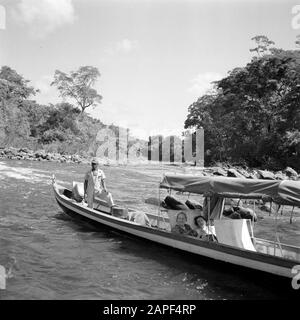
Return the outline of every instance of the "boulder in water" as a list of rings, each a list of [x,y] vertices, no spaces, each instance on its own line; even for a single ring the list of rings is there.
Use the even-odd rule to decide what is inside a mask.
[[[241,215],[237,212],[234,212],[228,216],[229,218],[234,219],[241,219]]]
[[[294,179],[296,180],[298,178],[298,174],[295,170],[290,167],[288,167],[284,170],[285,174],[289,177],[287,178]]]
[[[227,176],[227,172],[223,169],[219,167],[218,167],[213,171],[213,175],[222,176]]]
[[[264,205],[259,206],[259,209],[263,211],[270,212],[268,213],[273,213],[274,211],[273,207],[271,210],[270,205],[262,204]]]
[[[233,168],[231,168],[227,170],[227,176],[229,177],[244,178],[245,178],[244,175],[243,175]]]
[[[154,205],[158,206],[162,205],[162,200],[161,202],[158,198],[152,197],[145,199],[145,203]]]
[[[255,213],[252,209],[248,208],[240,207],[239,205],[235,211],[240,214],[241,218],[244,219],[248,219],[252,220],[256,222],[257,221],[257,217]]]
[[[187,210],[189,209],[187,205],[171,196],[166,196],[166,199],[165,197],[164,201],[168,208],[175,210]]]
[[[258,175],[259,173],[260,179],[273,180],[277,179],[276,178],[274,174],[274,173],[271,172],[266,170],[257,170]]]
[[[203,210],[203,206],[198,202],[197,201],[188,199],[189,200],[186,200],[185,204],[186,204],[188,208],[193,210],[195,209],[199,209]]]
[[[19,151],[19,153],[23,153],[21,152],[26,153],[30,153],[30,150],[27,148],[20,148]]]
[[[7,156],[11,155],[10,156],[14,157],[18,155],[18,150],[16,148],[10,147],[9,148],[5,148],[4,151],[4,152]]]
[[[287,178],[281,171],[279,171],[275,173],[275,179],[278,180],[283,180]]]
[[[47,155],[44,150],[40,150],[35,152],[35,156],[36,158],[45,159]]]

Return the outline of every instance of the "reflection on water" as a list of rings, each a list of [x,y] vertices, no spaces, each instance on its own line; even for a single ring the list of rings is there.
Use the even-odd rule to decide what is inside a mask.
[[[274,291],[274,286],[266,286],[260,281],[222,266],[170,249],[106,229],[99,230],[87,223],[83,224],[73,220],[62,213],[56,203],[51,190],[50,179],[54,172],[60,183],[70,186],[73,180],[81,182],[85,172],[88,168],[82,165],[16,161],[1,161],[0,169],[0,264],[5,266],[7,274],[6,290],[0,290],[0,299],[213,299],[282,298],[282,293]],[[157,187],[162,171],[155,168],[104,167],[107,178],[107,184],[110,190],[119,203],[155,213],[158,209],[144,203],[145,198],[157,196]]]

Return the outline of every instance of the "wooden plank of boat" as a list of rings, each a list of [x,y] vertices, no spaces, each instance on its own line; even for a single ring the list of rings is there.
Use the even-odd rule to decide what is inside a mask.
[[[69,198],[63,194],[65,188],[61,187],[54,183],[53,186],[56,200],[61,207],[66,213],[71,212],[89,219],[94,222],[97,222],[103,225],[158,243],[188,252],[218,260],[273,274],[290,278],[294,277],[290,270],[300,262],[258,252],[254,252],[233,247],[218,243],[201,240],[193,237],[183,236],[155,228],[138,225],[134,222],[109,215],[107,213],[94,210],[74,202]]]

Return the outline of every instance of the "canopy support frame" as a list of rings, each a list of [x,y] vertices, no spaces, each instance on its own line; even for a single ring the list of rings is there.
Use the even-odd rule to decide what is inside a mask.
[[[274,248],[274,257],[276,254],[276,246],[278,243],[279,250],[280,248],[281,257],[283,257],[283,253],[281,243],[279,239],[278,230],[278,215],[280,207],[278,206],[276,210],[275,208],[275,231]],[[270,209],[272,209],[272,200],[270,203]]]

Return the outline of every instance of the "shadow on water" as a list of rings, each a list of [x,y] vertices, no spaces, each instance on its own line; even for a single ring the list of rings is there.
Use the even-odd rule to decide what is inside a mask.
[[[106,234],[110,237],[112,236],[113,232],[111,228],[104,226],[100,228],[96,225],[88,220],[86,220],[80,217],[73,217],[63,212],[61,212],[53,216],[55,219],[68,222],[71,227],[77,231],[81,233],[85,233],[98,232],[92,235],[94,236],[96,234],[100,238],[101,238]]]
[[[71,217],[70,217],[62,212],[61,213],[55,214],[53,217],[58,220],[66,221],[70,221],[72,220]]]
[[[184,280],[191,284],[201,279],[207,282],[207,290],[222,297],[227,297],[230,291],[229,299],[235,299],[238,297],[244,299],[278,299],[282,300],[295,299],[297,295],[297,290],[292,289],[291,280],[279,277],[263,272],[255,271],[244,267],[238,266],[185,252],[177,249],[158,244],[148,240],[139,238],[121,231],[115,230],[107,226],[102,226],[78,217],[70,217],[62,212],[54,217],[61,220],[69,221],[74,229],[75,227],[78,233],[89,233],[93,232],[92,237],[99,240],[104,238],[114,240],[118,245],[110,249],[120,256],[134,256],[150,263],[163,264],[175,274],[186,275]],[[66,215],[66,219],[61,217]]]

